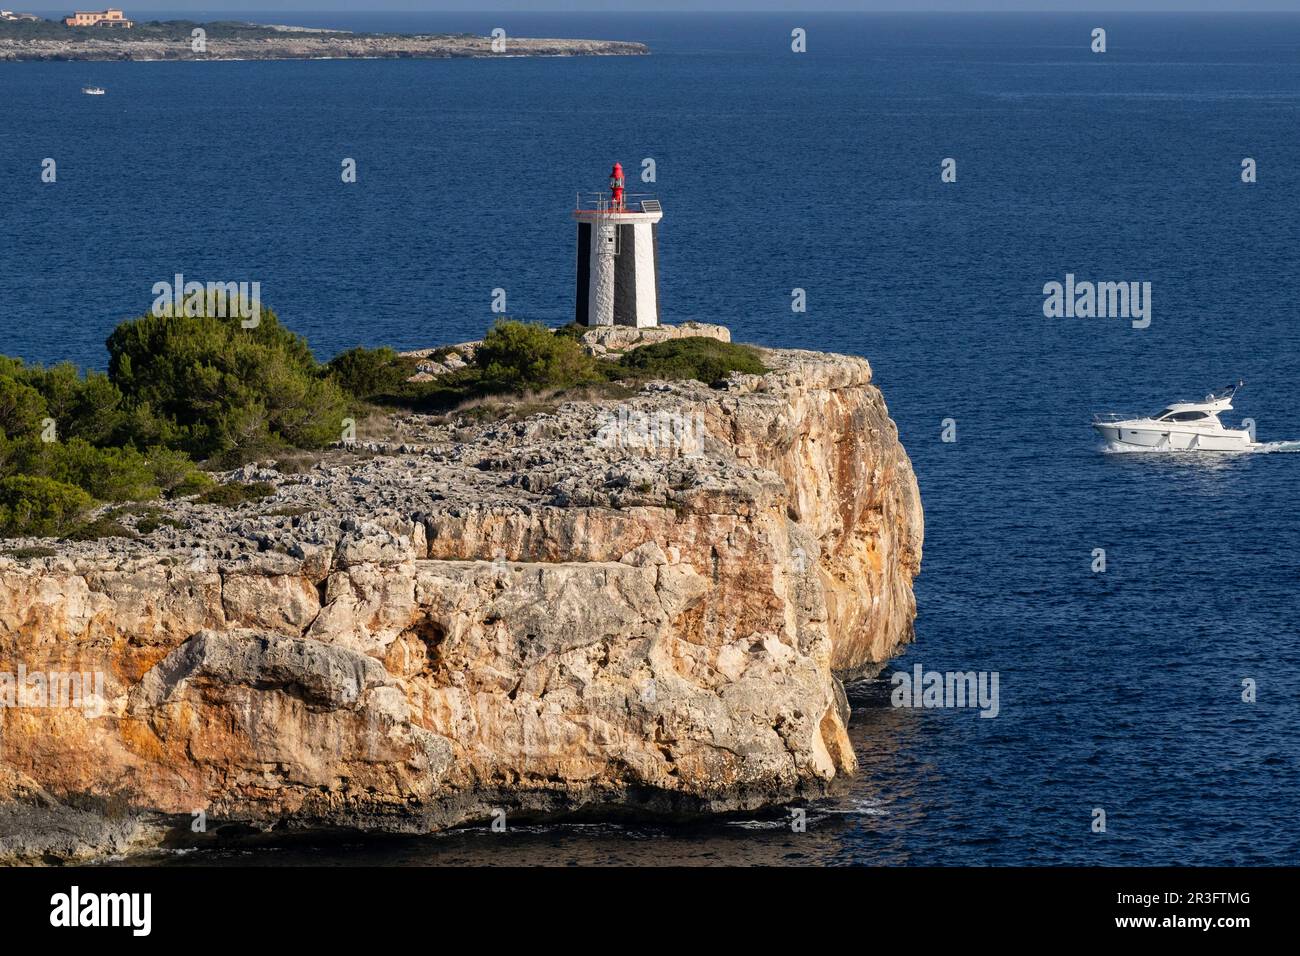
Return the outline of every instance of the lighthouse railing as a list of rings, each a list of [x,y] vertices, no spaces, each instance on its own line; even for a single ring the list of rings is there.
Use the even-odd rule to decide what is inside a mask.
[[[658,208],[644,209],[644,203],[649,202],[657,205],[659,201],[656,194],[648,193],[625,193],[623,209],[615,209],[612,204],[612,194],[608,192],[577,192],[575,210],[584,213],[606,214],[622,211],[662,211]]]

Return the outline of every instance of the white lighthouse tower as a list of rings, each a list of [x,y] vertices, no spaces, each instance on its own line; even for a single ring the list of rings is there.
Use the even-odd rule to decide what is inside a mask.
[[[575,300],[575,318],[578,323],[589,326],[625,325],[643,328],[659,325],[657,246],[658,225],[663,215],[659,200],[647,197],[632,197],[625,194],[623,168],[616,162],[611,173],[609,193],[579,194],[574,216],[578,225]]]

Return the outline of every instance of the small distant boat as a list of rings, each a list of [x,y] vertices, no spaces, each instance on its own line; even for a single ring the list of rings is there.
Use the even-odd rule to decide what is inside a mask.
[[[101,96],[106,94],[106,90],[104,88],[96,86],[88,86],[82,88],[81,92],[86,95]]]
[[[1231,400],[1243,383],[1209,394],[1203,401],[1174,403],[1154,415],[1144,418],[1097,417],[1092,425],[1109,446],[1117,450],[1184,451],[1208,451],[1221,452],[1244,451],[1259,447],[1246,429],[1236,430],[1227,428],[1218,420],[1218,413],[1232,409]]]

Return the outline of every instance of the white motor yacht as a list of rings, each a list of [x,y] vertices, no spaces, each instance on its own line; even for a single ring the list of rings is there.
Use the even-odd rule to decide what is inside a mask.
[[[82,87],[83,94],[100,96],[106,94],[106,90],[104,88],[95,86]]]
[[[1236,386],[1210,393],[1203,401],[1174,403],[1150,417],[1125,419],[1118,416],[1097,417],[1092,425],[1113,450],[1184,451],[1205,451],[1224,452],[1249,450],[1258,446],[1248,429],[1228,429],[1219,421],[1218,414],[1232,408],[1231,400],[1243,383],[1239,382]]]

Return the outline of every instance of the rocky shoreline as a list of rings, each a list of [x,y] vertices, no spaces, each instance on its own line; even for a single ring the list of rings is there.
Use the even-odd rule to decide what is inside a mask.
[[[567,401],[479,423],[410,414],[392,419],[385,437],[338,447],[304,470],[261,463],[226,477],[273,484],[274,496],[231,509],[181,500],[169,506],[175,520],[137,538],[54,545],[53,556],[0,556],[0,669],[103,675],[97,707],[0,707],[0,862],[59,862],[277,832],[428,832],[505,816],[511,821],[589,813],[676,817],[754,810],[823,795],[856,770],[842,681],[876,673],[911,637],[923,517],[915,477],[866,360],[804,351],[762,350],[767,375],[734,374],[724,383],[652,382],[627,398]]]
[[[504,52],[493,52],[491,37],[458,36],[334,35],[323,36],[287,31],[270,38],[207,39],[205,52],[194,52],[188,39],[177,40],[106,37],[78,37],[74,39],[20,39],[0,36],[0,61],[150,61],[259,60],[377,58],[449,58],[511,56],[539,57],[647,55],[649,48],[637,42],[565,39],[507,38]]]

